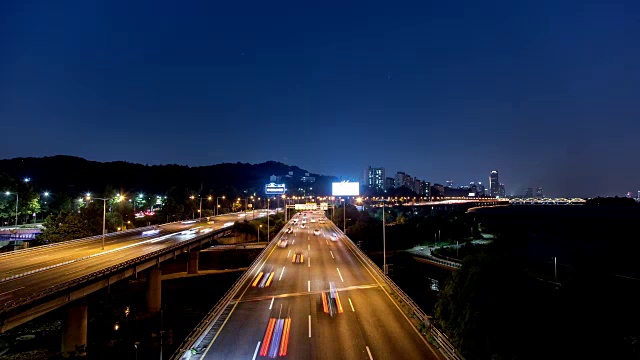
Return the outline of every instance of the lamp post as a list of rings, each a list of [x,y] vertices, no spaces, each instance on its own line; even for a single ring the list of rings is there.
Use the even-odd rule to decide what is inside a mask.
[[[267,233],[267,242],[271,241],[270,240],[270,235],[269,231],[270,227],[270,221],[269,223],[270,217],[270,198],[267,198],[267,218],[268,222]]]
[[[260,227],[261,229],[262,225],[260,224],[258,229],[257,236],[257,242],[259,242]]]
[[[216,216],[217,216],[219,211],[219,207],[220,207],[218,203],[219,199],[221,199],[222,197],[223,201],[226,197],[224,195],[220,197],[216,197]]]
[[[17,191],[16,194],[16,202],[15,213],[16,211],[15,220],[15,225],[17,228],[18,222],[18,206],[19,196]],[[8,196],[12,193],[8,191],[4,193]]]
[[[105,243],[105,239],[106,219],[106,201],[110,199],[106,198],[100,198],[94,197],[93,199],[98,200],[102,200],[103,202],[103,217],[102,238],[102,250],[104,250]],[[87,201],[89,201],[92,199],[90,194],[91,193],[87,193],[86,196]],[[121,200],[125,197],[121,197],[119,194],[118,197],[118,201],[123,201]]]
[[[386,262],[386,222],[385,217],[386,219],[385,206],[385,202],[383,198],[383,209],[382,213],[383,229],[383,271],[386,276],[388,273],[388,268]]]
[[[343,232],[346,236],[346,199],[343,199],[344,203],[343,212]]]

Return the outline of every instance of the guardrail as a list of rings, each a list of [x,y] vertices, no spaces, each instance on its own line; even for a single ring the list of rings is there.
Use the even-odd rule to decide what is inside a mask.
[[[83,238],[69,240],[61,242],[48,244],[29,248],[16,250],[8,252],[0,253],[0,259],[9,256],[26,252],[34,251],[37,249],[64,247],[70,245],[102,238],[102,234],[92,236]],[[104,238],[108,238],[132,233],[138,231],[150,230],[159,227],[180,223],[186,220],[180,220],[178,221],[138,228],[135,228],[122,231],[106,233]],[[245,212],[236,212],[234,213],[230,213],[208,217],[211,218],[232,215],[236,215]]]
[[[241,276],[223,296],[209,312],[187,336],[180,346],[174,352],[170,359],[174,360],[185,359],[189,359],[191,355],[191,351],[194,347],[210,330],[215,324],[217,320],[231,302],[243,285],[251,275],[255,268],[264,258],[271,248],[275,246],[282,234],[282,229],[270,242],[270,243],[254,260],[247,269]],[[283,229],[287,228],[284,225]]]
[[[378,267],[358,246],[354,244],[348,236],[333,223],[331,223],[335,231],[341,234],[346,241],[345,242],[357,256],[373,270],[379,278],[383,280],[390,290],[389,293],[394,295],[410,309],[411,315],[418,319],[421,324],[425,324],[433,337],[440,347],[441,353],[449,359],[460,360],[465,360],[450,342],[447,337],[428,320],[428,317],[424,311]]]
[[[168,252],[187,246],[192,243],[214,235],[229,229],[227,227],[223,227],[212,232],[199,236],[194,237],[188,241],[177,243],[165,248],[154,251],[99,270],[60,284],[55,285],[44,290],[38,293],[31,294],[30,296],[13,300],[9,302],[3,303],[0,312],[4,312],[28,303],[34,301],[38,300],[62,290],[66,289],[113,272],[126,268],[153,258]]]

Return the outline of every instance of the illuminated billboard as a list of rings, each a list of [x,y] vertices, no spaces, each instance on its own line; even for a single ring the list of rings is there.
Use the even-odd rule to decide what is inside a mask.
[[[286,190],[285,184],[279,184],[271,183],[265,185],[265,194],[270,195],[280,195],[285,194]]]
[[[332,183],[332,196],[359,196],[359,188],[360,190],[359,182],[341,182],[337,183]]]

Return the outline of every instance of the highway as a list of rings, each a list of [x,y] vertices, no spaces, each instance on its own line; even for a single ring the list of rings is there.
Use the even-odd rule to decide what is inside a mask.
[[[258,359],[275,358],[310,359],[442,359],[440,353],[427,343],[381,286],[382,281],[356,257],[339,231],[322,215],[309,213],[305,227],[301,228],[302,214],[297,214],[283,230],[281,239],[288,239],[287,247],[272,246],[268,254],[243,284],[230,313],[221,325],[211,329],[212,342],[195,358],[218,359]],[[331,283],[335,286],[338,297],[331,301]],[[293,233],[285,233],[288,227],[292,227]],[[313,234],[317,228],[320,234]],[[292,223],[296,218],[299,224]]]
[[[150,253],[193,238],[211,230],[215,230],[225,227],[225,223],[243,220],[245,215],[229,214],[211,218],[212,224],[205,221],[198,223],[194,221],[161,225],[151,232],[135,231],[118,234],[105,238],[105,249],[102,250],[102,238],[74,240],[57,244],[32,248],[27,250],[0,254],[0,311],[4,312],[14,304],[22,301],[49,288],[64,284],[75,279]],[[184,234],[186,230],[196,227],[202,227],[192,233]],[[253,215],[249,213],[245,216],[251,220]],[[256,217],[263,216],[256,212]]]

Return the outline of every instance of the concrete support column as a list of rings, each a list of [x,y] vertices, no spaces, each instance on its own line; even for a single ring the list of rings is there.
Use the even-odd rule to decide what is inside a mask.
[[[189,254],[187,272],[187,274],[198,274],[199,258],[199,251],[197,250],[193,250],[189,252]]]
[[[147,302],[147,310],[152,313],[159,312],[161,307],[161,277],[162,273],[160,269],[156,268],[150,270],[148,275],[147,282],[147,292],[146,296]]]
[[[80,356],[86,356],[88,307],[84,298],[67,305],[66,312],[62,320],[62,356],[65,358]]]

